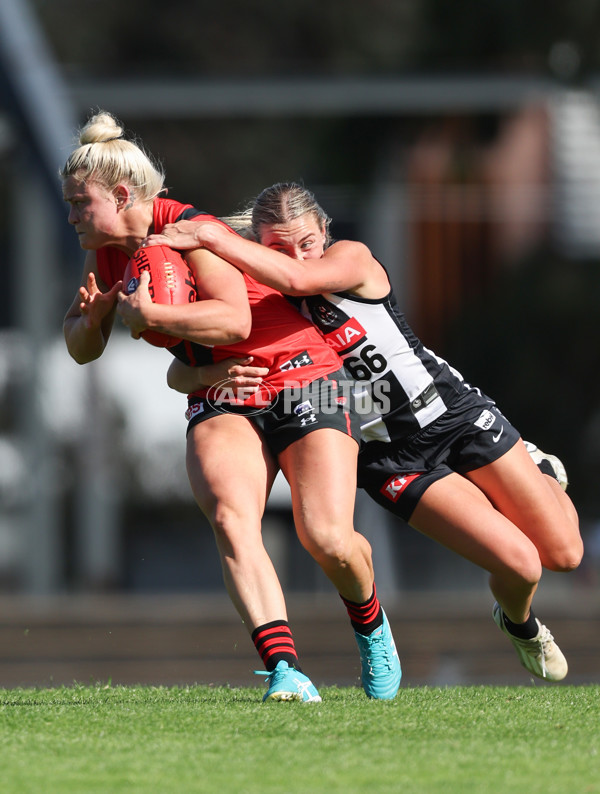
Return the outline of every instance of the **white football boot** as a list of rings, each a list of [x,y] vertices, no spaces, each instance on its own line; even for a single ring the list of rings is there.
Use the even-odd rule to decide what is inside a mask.
[[[499,604],[495,603],[493,609],[493,618],[496,624],[511,641],[516,650],[522,665],[532,674],[545,680],[555,682],[562,680],[567,675],[568,665],[564,656],[547,627],[536,618],[539,629],[537,636],[530,639],[522,639],[514,636],[509,632],[504,623],[502,610]]]
[[[534,462],[538,465],[543,461],[548,461],[554,472],[556,478],[562,488],[566,491],[568,486],[568,478],[564,464],[556,456],[542,452],[537,446],[530,442],[524,441],[527,450]]]

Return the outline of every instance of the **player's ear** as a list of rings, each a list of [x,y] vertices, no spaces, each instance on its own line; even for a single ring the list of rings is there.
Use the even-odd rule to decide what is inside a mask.
[[[131,202],[132,194],[128,186],[124,184],[119,184],[113,191],[113,193],[117,207],[117,209],[122,209],[127,207]]]
[[[325,221],[323,221],[320,227],[320,233],[322,238],[323,250],[327,248],[329,243],[328,236],[328,232],[327,227]]]

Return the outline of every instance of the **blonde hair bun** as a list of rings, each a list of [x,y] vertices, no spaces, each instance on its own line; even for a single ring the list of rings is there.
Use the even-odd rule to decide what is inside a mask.
[[[79,141],[81,145],[89,144],[99,142],[104,142],[122,137],[124,130],[116,118],[107,112],[103,111],[89,118],[87,122],[80,131],[79,137]]]

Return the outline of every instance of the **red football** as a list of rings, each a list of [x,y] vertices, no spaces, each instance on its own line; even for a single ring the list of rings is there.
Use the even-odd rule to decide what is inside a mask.
[[[123,277],[123,292],[130,295],[137,289],[140,275],[145,269],[150,273],[149,290],[153,302],[163,304],[177,305],[195,302],[197,298],[195,279],[187,263],[180,253],[165,246],[150,246],[137,250],[127,264]],[[159,347],[172,347],[182,340],[163,333],[148,330],[143,332],[141,336],[152,345]]]

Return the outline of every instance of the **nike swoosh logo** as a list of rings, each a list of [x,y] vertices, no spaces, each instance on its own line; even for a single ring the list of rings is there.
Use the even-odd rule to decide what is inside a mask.
[[[498,434],[493,436],[493,441],[494,443],[498,443],[503,433],[503,426],[502,426],[499,433]]]

